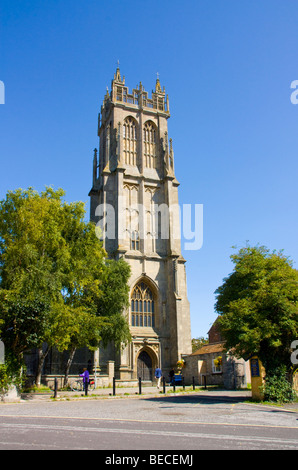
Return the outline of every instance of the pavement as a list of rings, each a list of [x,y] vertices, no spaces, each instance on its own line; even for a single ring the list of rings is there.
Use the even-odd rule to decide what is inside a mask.
[[[56,399],[59,400],[74,400],[82,398],[84,399],[117,398],[130,398],[159,396],[164,395],[162,386],[158,390],[156,386],[143,385],[141,389],[141,395],[139,392],[139,387],[137,386],[126,387],[118,386],[115,390],[115,395],[113,395],[113,387],[107,387],[95,389],[88,389],[88,396],[86,396],[84,391],[58,391]],[[21,400],[39,401],[40,400],[52,400],[54,396],[54,392],[36,392],[32,393],[22,393]],[[172,386],[166,386],[166,396],[177,395],[184,393],[193,393],[201,391],[201,387],[196,387],[194,391],[192,386],[186,386],[184,392],[182,387],[176,386],[176,391],[174,392]]]
[[[232,400],[236,402],[244,401],[249,402],[251,398],[251,391],[247,390],[221,390],[216,388],[206,389],[197,386],[194,391],[192,386],[186,386],[185,391],[180,386],[176,387],[175,393],[172,386],[167,386],[165,395],[162,387],[158,390],[156,386],[148,386],[143,386],[140,395],[138,386],[132,387],[117,387],[115,391],[115,395],[113,395],[113,389],[108,387],[94,390],[88,390],[88,396],[85,395],[85,392],[75,391],[58,391],[57,396],[54,400],[61,401],[90,400],[95,399],[131,399],[159,397],[170,397],[188,394],[198,394],[203,397],[207,397],[212,400],[219,401]],[[43,393],[22,393],[20,402],[24,402],[53,401],[54,396],[54,392],[45,392]],[[259,406],[272,407],[283,411],[298,412],[298,402],[294,402],[281,405],[268,403],[259,403]],[[258,403],[253,402],[254,406]]]

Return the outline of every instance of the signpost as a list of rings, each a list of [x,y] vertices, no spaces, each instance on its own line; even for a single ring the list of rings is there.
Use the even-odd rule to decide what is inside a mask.
[[[250,360],[251,370],[251,377],[260,377],[259,362],[258,358],[253,358]]]
[[[255,400],[262,400],[264,397],[262,390],[262,387],[264,379],[263,378],[265,374],[265,372],[261,362],[257,356],[253,356],[255,357],[250,358],[251,383],[252,391],[252,398]]]

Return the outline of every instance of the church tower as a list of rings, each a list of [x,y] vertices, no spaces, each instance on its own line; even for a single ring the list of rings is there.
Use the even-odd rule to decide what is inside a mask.
[[[130,307],[127,313],[133,341],[122,351],[117,353],[112,346],[100,351],[99,360],[102,371],[108,360],[115,360],[116,377],[125,380],[140,378],[144,380],[153,380],[155,367],[159,365],[165,375],[183,356],[191,353],[191,338],[190,315],[186,284],[185,261],[181,254],[180,225],[178,199],[178,182],[175,177],[172,141],[168,136],[169,101],[158,77],[151,98],[140,83],[130,94],[118,67],[111,84],[111,90],[106,92],[98,121],[99,151],[94,149],[93,170],[93,184],[90,194],[90,219],[102,225],[104,246],[109,256],[118,259],[122,257],[131,265],[130,292]]]

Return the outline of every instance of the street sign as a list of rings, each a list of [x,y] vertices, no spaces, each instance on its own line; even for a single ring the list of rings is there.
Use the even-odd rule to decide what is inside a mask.
[[[251,377],[259,377],[260,375],[259,367],[259,363],[258,358],[253,358],[250,360],[251,368]]]

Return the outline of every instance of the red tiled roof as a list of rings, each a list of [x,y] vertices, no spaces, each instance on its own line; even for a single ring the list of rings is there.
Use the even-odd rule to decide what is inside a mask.
[[[191,356],[200,355],[211,353],[215,353],[222,352],[224,349],[224,342],[222,342],[218,343],[208,344],[203,346],[199,349],[191,354]]]

